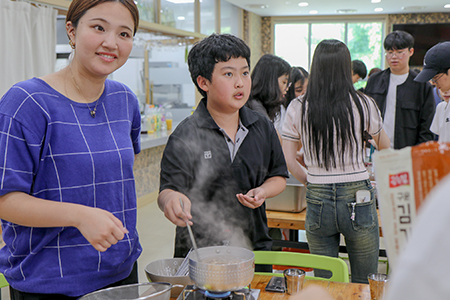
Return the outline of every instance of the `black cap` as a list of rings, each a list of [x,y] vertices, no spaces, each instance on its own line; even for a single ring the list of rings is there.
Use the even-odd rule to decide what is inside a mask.
[[[441,42],[429,49],[425,55],[424,60],[424,67],[422,71],[416,76],[414,80],[420,82],[425,82],[429,80],[435,76],[439,71],[445,70],[450,68],[450,42]]]

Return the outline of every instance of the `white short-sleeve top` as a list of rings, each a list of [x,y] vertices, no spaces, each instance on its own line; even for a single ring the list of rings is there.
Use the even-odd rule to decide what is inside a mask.
[[[369,175],[364,164],[364,149],[360,134],[356,134],[355,138],[358,142],[358,149],[356,142],[349,145],[353,150],[351,154],[349,150],[343,154],[340,153],[340,141],[335,134],[334,138],[335,152],[335,158],[344,155],[344,164],[342,164],[340,159],[336,159],[336,167],[330,167],[327,171],[324,167],[320,167],[313,154],[312,155],[308,137],[309,133],[307,128],[302,128],[301,124],[307,120],[302,118],[302,106],[304,103],[303,95],[298,98],[292,100],[287,109],[282,131],[282,138],[286,140],[295,141],[301,141],[304,152],[304,160],[307,167],[307,182],[312,183],[321,184],[351,182],[368,179]],[[365,117],[364,120],[363,129],[372,135],[376,135],[382,130],[383,122],[379,109],[373,99],[365,95],[358,98],[361,102]],[[359,113],[356,105],[352,102],[355,126],[355,132],[361,132],[361,127]],[[363,102],[368,104],[367,106]]]
[[[439,136],[439,142],[450,142],[450,108],[448,102],[442,101],[437,105],[436,110],[430,129],[431,131]]]

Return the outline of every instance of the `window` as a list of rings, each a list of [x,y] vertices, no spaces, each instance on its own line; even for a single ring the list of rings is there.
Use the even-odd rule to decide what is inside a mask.
[[[275,54],[285,59],[293,66],[302,66],[306,69],[309,69],[309,33],[308,24],[277,24],[275,27]]]
[[[240,25],[242,17],[242,10],[236,6],[224,0],[220,0],[221,8],[221,33],[226,33],[235,35],[240,36],[241,27]]]
[[[135,2],[137,6],[139,11],[140,19],[150,22],[155,22],[155,4],[153,0],[138,0]]]
[[[215,32],[216,32],[216,19],[215,15],[216,9],[215,4],[216,6],[216,0],[202,0],[200,3],[200,9],[201,33],[207,35],[209,35]]]
[[[321,40],[334,38],[346,43],[350,51],[352,60],[358,59],[364,62],[369,72],[373,67],[384,68],[383,49],[382,45],[384,28],[384,21],[356,22],[302,22],[276,23],[274,28],[275,40],[274,38],[275,55],[282,57],[286,60],[293,66],[301,66],[308,70],[312,60],[315,48]],[[365,86],[366,81],[361,81],[354,84],[357,89]]]
[[[182,30],[194,32],[194,0],[161,0],[161,24],[167,26],[173,27]]]
[[[383,23],[348,23],[348,40],[347,45],[350,51],[353,60],[357,59],[363,61],[367,68],[367,74],[373,67],[384,69],[383,45],[382,47],[384,38],[382,35],[383,29]],[[365,86],[367,82],[367,76],[366,80],[355,83],[355,87],[358,89]]]
[[[345,42],[345,23],[325,23],[323,24],[311,24],[311,61],[316,47],[322,40],[327,39],[336,39]]]

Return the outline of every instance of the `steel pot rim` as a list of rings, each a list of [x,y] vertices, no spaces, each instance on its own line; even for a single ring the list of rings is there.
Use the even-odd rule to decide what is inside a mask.
[[[243,260],[239,262],[235,263],[231,263],[227,265],[229,266],[241,264],[254,260],[254,255],[252,251],[248,249],[243,247],[229,246],[208,246],[210,247],[206,247],[198,248],[198,251],[203,252],[201,251],[206,251],[212,249],[231,249],[237,251],[242,251],[249,252],[249,254],[253,254],[251,258],[247,259],[242,258]],[[194,263],[200,265],[210,265],[210,264],[199,261],[197,261],[196,256],[197,255],[190,255],[189,258],[189,264]],[[202,260],[202,257],[200,257],[200,260]],[[226,254],[228,253],[224,253],[222,254]],[[199,255],[201,254],[200,252]]]
[[[211,247],[198,248],[199,252],[200,260],[212,258],[216,255],[228,255],[240,259],[240,261],[235,263],[225,264],[206,263],[198,262],[195,255],[190,256],[189,263],[190,270],[189,275],[192,280],[199,288],[214,292],[232,291],[241,289],[249,285],[254,275],[254,253],[247,248],[231,246],[209,246]],[[231,271],[233,277],[228,277]]]
[[[168,286],[164,289],[160,291],[158,291],[152,294],[152,297],[156,297],[165,293],[169,291],[174,287],[178,287],[181,285],[175,285],[170,283],[164,282],[148,282],[144,283],[137,283],[131,284],[112,287],[98,290],[87,294],[81,297],[79,300],[83,300],[84,297],[90,296],[94,296],[101,293],[109,291],[113,291],[129,287],[147,286],[156,285],[164,285]],[[136,300],[143,300],[148,299],[148,295],[144,297],[141,297],[134,299]]]

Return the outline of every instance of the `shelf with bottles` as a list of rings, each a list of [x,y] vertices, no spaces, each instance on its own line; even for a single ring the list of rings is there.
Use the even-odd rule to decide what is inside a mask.
[[[170,132],[172,129],[173,123],[173,119],[171,111],[166,112],[165,108],[161,105],[158,106],[146,104],[145,106],[144,113],[141,118],[141,133],[148,134],[152,134],[156,132],[163,132],[161,133]]]

